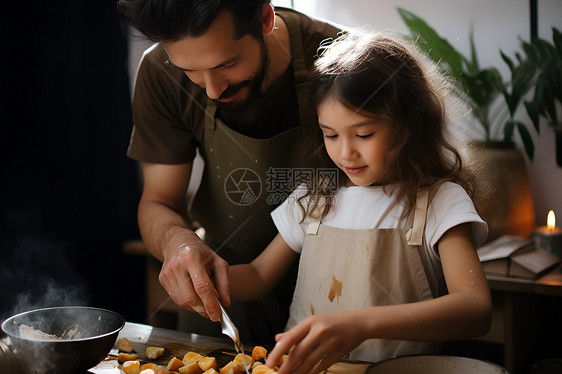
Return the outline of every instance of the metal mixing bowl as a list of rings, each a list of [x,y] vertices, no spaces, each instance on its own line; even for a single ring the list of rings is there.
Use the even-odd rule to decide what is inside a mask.
[[[32,372],[43,374],[73,374],[83,372],[96,365],[105,358],[115,343],[117,337],[125,322],[122,316],[114,312],[104,309],[88,307],[67,306],[33,310],[15,315],[7,319],[2,325],[2,329],[9,337],[14,347],[20,364]],[[34,336],[34,334],[26,334],[19,328],[23,325],[60,338],[56,340]],[[67,332],[74,329],[75,335],[69,336]]]

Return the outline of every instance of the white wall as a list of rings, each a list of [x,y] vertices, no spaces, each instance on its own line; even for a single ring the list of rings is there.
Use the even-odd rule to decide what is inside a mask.
[[[528,40],[530,36],[530,11],[529,0],[435,0],[386,0],[382,1],[372,0],[294,0],[294,8],[318,18],[322,18],[350,27],[367,27],[374,30],[389,29],[406,33],[407,29],[396,11],[396,7],[401,7],[410,11],[423,18],[454,46],[467,56],[469,52],[469,43],[468,38],[471,25],[474,29],[474,38],[481,66],[496,66],[505,77],[509,71],[499,54],[500,48],[511,57],[519,48],[519,37]],[[553,209],[558,217],[558,226],[562,226],[562,168],[556,165],[554,130],[543,121],[540,136],[532,131],[535,142],[535,157],[532,163],[528,160],[527,164],[533,192],[537,225],[545,225],[548,210]],[[551,40],[551,26],[562,30],[562,0],[538,0],[538,28],[540,37]],[[273,1],[273,4],[286,5],[287,1]],[[520,139],[516,138],[517,146],[522,149]],[[521,113],[521,119],[526,118],[525,113]]]

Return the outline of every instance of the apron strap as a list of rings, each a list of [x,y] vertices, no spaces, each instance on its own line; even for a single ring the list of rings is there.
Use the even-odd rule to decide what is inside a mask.
[[[316,123],[316,119],[314,115],[314,111],[308,108],[308,103],[309,97],[307,77],[308,71],[304,54],[302,39],[299,24],[297,20],[288,12],[283,14],[279,13],[277,14],[286,22],[289,34],[291,55],[291,59],[293,71],[294,84],[296,89],[297,99],[299,107],[299,113],[302,127],[303,126],[308,124],[313,125]]]
[[[423,244],[423,236],[425,228],[426,215],[427,207],[428,207],[429,193],[428,189],[423,189],[417,192],[416,205],[414,213],[414,219],[413,228],[409,230],[406,236],[409,245],[418,246]]]
[[[285,13],[287,14],[280,15],[287,25],[290,39],[290,46],[293,71],[295,81],[298,85],[304,83],[306,78],[307,72],[306,62],[304,54],[301,35],[298,22],[290,13]]]
[[[207,98],[205,110],[205,129],[206,129],[214,131],[216,127],[216,125],[215,121],[218,120],[215,115],[216,114],[217,106],[215,102],[209,98]]]
[[[307,227],[306,234],[311,235],[317,235],[321,221],[318,219],[312,219],[314,220],[310,221]]]

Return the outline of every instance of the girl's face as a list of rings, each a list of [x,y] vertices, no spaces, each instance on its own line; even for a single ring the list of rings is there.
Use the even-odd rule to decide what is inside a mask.
[[[391,135],[391,126],[389,122],[368,117],[349,109],[333,98],[328,97],[318,105],[319,124],[324,136],[324,142],[329,156],[338,167],[344,171],[353,185],[364,186],[389,183],[383,179],[386,174],[384,166],[384,158]]]

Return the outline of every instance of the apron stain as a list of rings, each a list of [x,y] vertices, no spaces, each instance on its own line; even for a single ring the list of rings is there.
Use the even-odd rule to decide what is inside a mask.
[[[315,313],[314,308],[311,302],[310,307],[311,315],[314,315]]]
[[[332,280],[332,284],[329,292],[328,297],[331,303],[337,296],[337,303],[339,303],[339,299],[342,295],[343,283],[337,279],[336,279],[335,275],[333,275]]]

